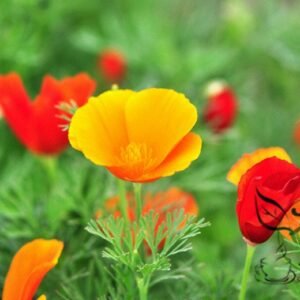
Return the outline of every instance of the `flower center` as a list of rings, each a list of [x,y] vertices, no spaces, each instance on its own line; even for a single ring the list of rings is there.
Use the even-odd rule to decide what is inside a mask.
[[[126,146],[127,147],[122,147],[120,151],[120,159],[123,166],[128,169],[136,175],[142,174],[147,169],[152,166],[154,160],[153,157],[153,152],[152,148],[151,148],[144,143],[131,143]]]

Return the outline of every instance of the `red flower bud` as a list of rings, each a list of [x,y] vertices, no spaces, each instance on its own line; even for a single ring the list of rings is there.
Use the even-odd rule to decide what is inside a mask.
[[[18,139],[32,152],[41,155],[52,155],[57,154],[66,148],[68,144],[67,132],[62,130],[60,126],[66,123],[58,116],[62,113],[57,107],[60,102],[74,100],[78,106],[83,105],[92,94],[94,92],[96,84],[87,74],[82,73],[72,77],[68,77],[62,80],[57,80],[50,76],[45,76],[43,80],[40,92],[33,101],[31,101],[18,74],[14,73],[0,76],[0,105],[5,119]]]
[[[222,82],[215,81],[210,84],[207,89],[208,102],[204,108],[203,117],[205,123],[210,127],[212,131],[216,133],[220,133],[231,127],[235,119],[237,111],[237,101],[234,93],[232,89]]]
[[[98,68],[100,72],[104,78],[108,83],[120,83],[124,78],[126,71],[127,65],[126,67],[126,62],[125,58],[122,53],[119,52],[115,50],[105,50],[99,55],[98,60]]]

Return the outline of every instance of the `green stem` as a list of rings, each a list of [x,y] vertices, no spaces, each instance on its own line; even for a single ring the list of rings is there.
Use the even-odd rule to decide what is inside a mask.
[[[253,255],[255,251],[256,247],[255,246],[251,246],[247,244],[247,249],[245,262],[243,274],[242,278],[240,294],[238,299],[241,300],[245,300],[246,295],[247,285],[249,274],[251,266]]]
[[[128,205],[126,196],[126,192],[125,183],[123,180],[119,179],[118,180],[118,191],[120,202],[120,206],[121,212],[123,216],[125,221],[128,225],[129,222],[128,215]]]
[[[142,300],[147,300],[148,296],[148,294],[149,280],[148,280],[145,278],[137,277],[136,280],[139,292],[139,299]]]
[[[41,163],[45,169],[49,178],[52,184],[55,179],[57,171],[57,157],[55,156],[37,156],[37,158]]]
[[[137,183],[133,183],[135,197],[136,209],[136,218],[139,223],[139,221],[142,215],[142,199],[141,194],[142,184]]]

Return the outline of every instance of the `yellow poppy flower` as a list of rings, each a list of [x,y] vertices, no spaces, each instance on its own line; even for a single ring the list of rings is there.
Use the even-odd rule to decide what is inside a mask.
[[[4,285],[2,299],[5,300],[32,300],[36,291],[45,275],[56,265],[63,249],[63,242],[56,240],[50,240],[36,239],[26,244],[22,247],[19,250],[15,255],[11,263]],[[44,300],[47,298],[43,294],[38,300]]]
[[[90,98],[89,102],[77,110],[71,121],[69,132],[69,139],[72,146],[83,153],[86,157],[94,163],[105,167],[117,177],[127,181],[138,182],[152,181],[162,177],[169,176],[188,167],[200,154],[202,142],[200,136],[190,132],[197,120],[197,113],[196,109],[185,96],[172,90],[151,88],[137,92],[126,90],[108,91],[96,97]]]

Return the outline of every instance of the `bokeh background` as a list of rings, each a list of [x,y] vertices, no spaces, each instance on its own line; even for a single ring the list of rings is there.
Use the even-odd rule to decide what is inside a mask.
[[[178,0],[85,0],[60,1],[40,0],[1,0],[0,5],[0,70],[2,74],[12,71],[19,72],[32,98],[38,91],[44,74],[51,74],[58,78],[86,71],[98,81],[97,93],[110,88],[97,69],[97,57],[104,49],[113,48],[123,53],[128,65],[127,74],[121,86],[137,90],[152,86],[170,88],[185,93],[198,108],[199,120],[195,130],[203,136],[204,146],[200,158],[187,170],[177,175],[146,186],[146,190],[162,190],[170,186],[178,186],[194,194],[199,204],[201,216],[211,222],[211,226],[203,230],[202,235],[193,241],[194,248],[191,254],[180,257],[173,263],[181,268],[183,278],[154,286],[150,292],[150,299],[236,299],[242,271],[245,249],[238,227],[235,214],[236,191],[224,178],[232,164],[245,152],[250,152],[258,147],[283,146],[296,162],[300,163],[299,151],[292,138],[294,125],[300,114],[300,1]],[[39,291],[46,291],[50,299],[96,299],[104,296],[110,283],[104,271],[108,263],[101,258],[102,242],[91,236],[84,229],[85,225],[107,197],[115,195],[114,179],[104,170],[93,165],[72,149],[67,150],[59,159],[55,184],[46,176],[42,165],[21,146],[2,119],[0,128],[0,288],[12,256],[23,243],[37,237],[62,239],[66,244],[62,259],[57,267],[48,274]],[[217,78],[226,80],[233,88],[239,100],[239,112],[235,125],[225,134],[217,136],[210,132],[201,119],[202,110],[205,104],[204,90],[208,82]],[[249,285],[249,299],[299,299],[300,284],[269,286],[255,280],[253,269]],[[254,259],[256,265],[260,259],[273,253],[277,245],[275,240],[260,246]]]

